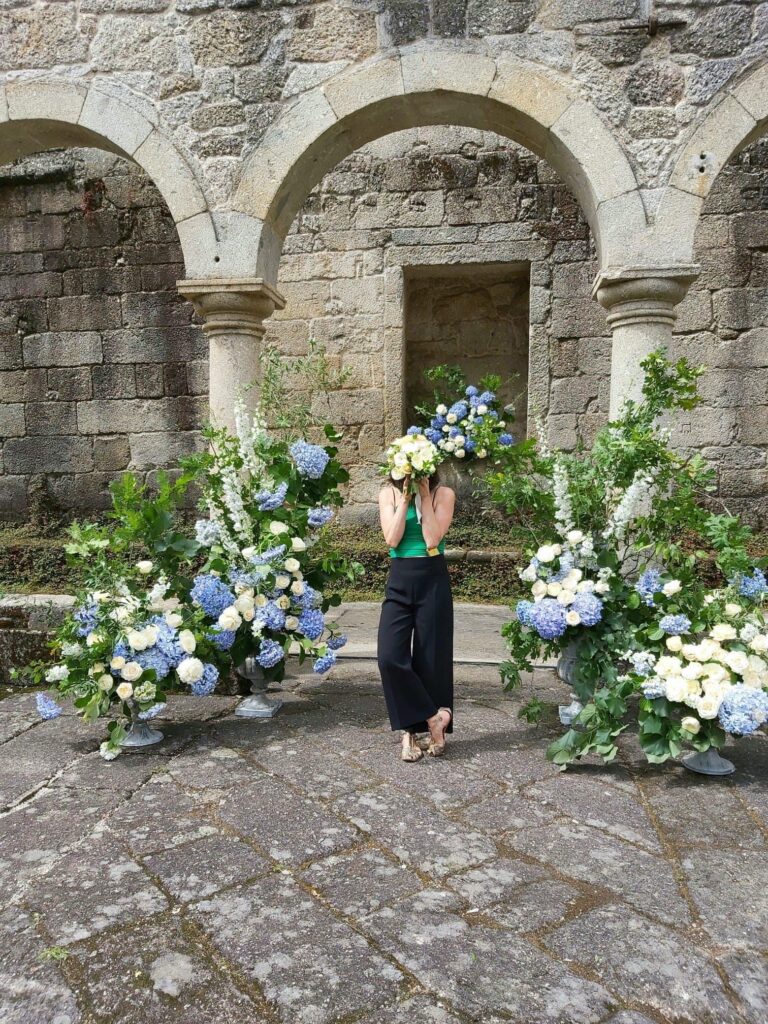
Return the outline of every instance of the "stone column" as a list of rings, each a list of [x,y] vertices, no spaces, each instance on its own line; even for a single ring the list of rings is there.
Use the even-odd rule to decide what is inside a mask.
[[[656,348],[670,346],[676,314],[675,307],[684,297],[690,285],[698,275],[699,268],[692,265],[666,267],[629,267],[605,270],[599,273],[593,288],[593,295],[608,312],[607,320],[612,332],[611,381],[610,388],[610,417],[616,417],[625,399],[639,399],[644,376],[639,364]]]
[[[224,279],[187,279],[176,282],[179,292],[191,300],[197,313],[204,318],[203,330],[209,339],[209,402],[212,421],[219,426],[234,427],[233,407],[238,397],[243,397],[247,407],[252,408],[258,396],[258,387],[246,389],[249,384],[258,384],[260,343],[265,331],[265,321],[275,310],[285,308],[285,299],[275,288],[260,278]]]

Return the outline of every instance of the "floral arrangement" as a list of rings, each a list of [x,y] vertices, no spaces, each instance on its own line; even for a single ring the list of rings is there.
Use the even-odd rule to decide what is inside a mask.
[[[354,578],[362,568],[323,544],[323,530],[342,501],[338,485],[349,477],[336,458],[336,448],[299,439],[292,442],[270,436],[258,407],[250,416],[240,402],[236,409],[236,429],[233,435],[219,428],[207,431],[211,450],[185,461],[186,468],[194,471],[209,518],[196,522],[196,539],[208,552],[204,567],[194,580],[189,599],[205,616],[216,634],[216,642],[236,666],[252,655],[271,680],[283,679],[286,656],[295,648],[301,661],[311,656],[315,673],[326,673],[335,663],[337,650],[346,642],[333,623],[325,621],[325,612],[340,599],[326,589],[344,578]],[[328,441],[338,437],[329,425],[324,429]]]
[[[169,579],[156,573],[153,562],[141,559],[132,573],[115,578],[111,591],[94,591],[81,595],[75,609],[56,634],[52,647],[58,661],[44,672],[44,679],[63,695],[71,697],[84,720],[91,722],[118,711],[108,726],[108,739],[101,744],[100,751],[104,759],[112,759],[119,754],[129,721],[152,719],[166,707],[165,696],[168,690],[186,688],[195,695],[209,695],[213,690],[219,676],[219,643],[200,611],[169,592]],[[45,720],[57,717],[63,709],[50,696],[37,694],[38,711]]]
[[[501,670],[506,687],[514,686],[539,656],[562,656],[569,683],[584,706],[569,730],[548,748],[547,756],[562,766],[593,752],[610,761],[617,753],[616,737],[627,727],[630,710],[637,705],[641,745],[650,761],[676,757],[685,741],[701,750],[721,744],[736,719],[727,709],[748,709],[760,720],[765,678],[756,660],[760,652],[746,650],[744,636],[729,634],[731,618],[742,628],[761,630],[761,620],[752,604],[763,595],[764,575],[748,556],[749,530],[729,513],[712,513],[704,502],[713,488],[713,472],[699,457],[683,458],[670,449],[668,431],[658,424],[661,415],[697,404],[696,381],[702,371],[681,360],[674,364],[658,351],[644,361],[645,380],[642,401],[626,403],[619,418],[599,432],[590,452],[551,452],[544,441],[515,450],[506,466],[487,480],[492,496],[535,538],[548,537],[519,574],[531,594],[517,604],[516,617],[502,629],[512,654]],[[670,697],[664,674],[680,648],[680,672],[710,674],[723,683],[718,668],[707,668],[722,633],[723,651],[736,667],[714,660],[728,671],[728,684],[712,717],[713,686],[686,689],[686,696],[704,701],[705,715],[689,713],[682,717],[697,720],[698,729],[683,728],[680,708],[696,711],[679,699],[682,685],[673,678]],[[733,686],[746,685],[741,669],[760,682],[760,695],[745,696]],[[544,706],[534,699],[520,712],[533,721],[540,717]],[[710,578],[719,572],[724,586],[713,591]]]
[[[426,377],[440,385],[435,391],[435,406],[431,409],[418,405],[415,411],[430,423],[427,427],[411,426],[407,433],[422,434],[438,448],[444,458],[452,457],[461,460],[496,460],[515,443],[514,438],[508,431],[505,416],[512,416],[512,406],[500,408],[496,393],[501,385],[501,378],[496,375],[487,375],[477,385],[467,384],[463,373],[459,367],[442,365],[426,371]]]
[[[416,480],[429,477],[435,472],[441,459],[440,453],[434,444],[416,428],[411,428],[407,434],[394,440],[387,449],[385,462],[379,467],[379,472],[391,477],[395,480],[403,480],[408,476],[411,487]]]

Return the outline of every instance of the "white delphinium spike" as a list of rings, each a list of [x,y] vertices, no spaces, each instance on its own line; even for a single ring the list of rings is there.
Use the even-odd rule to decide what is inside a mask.
[[[244,506],[238,474],[232,466],[226,465],[221,468],[222,496],[234,531],[239,539],[249,544],[252,540],[252,532],[250,518],[247,514]]]
[[[261,413],[260,406],[256,406],[250,416],[241,396],[235,403],[234,409],[235,431],[238,442],[238,446],[244,469],[253,481],[260,481],[267,466],[258,454],[256,448],[259,441],[266,433],[266,422]]]
[[[241,546],[232,535],[225,516],[221,514],[221,510],[210,497],[207,500],[210,519],[216,522],[219,528],[219,542],[224,550],[229,556],[238,555]]]
[[[637,470],[631,482],[622,495],[602,535],[604,539],[623,539],[631,523],[637,516],[642,506],[646,505],[652,493],[654,481],[653,475],[650,471]]]
[[[553,492],[554,496],[556,528],[559,534],[563,538],[575,528],[572,509],[567,471],[560,458],[556,456],[553,471]]]

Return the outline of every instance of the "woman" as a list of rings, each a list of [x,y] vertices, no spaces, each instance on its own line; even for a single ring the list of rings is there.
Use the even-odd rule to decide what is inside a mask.
[[[423,757],[424,747],[431,756],[440,756],[445,752],[446,734],[453,731],[453,606],[449,575],[444,554],[444,539],[453,518],[455,497],[452,488],[439,484],[435,475],[419,479],[417,495],[411,496],[408,476],[402,481],[389,480],[379,494],[381,527],[391,558],[379,625],[377,656],[391,727],[403,731],[401,758],[412,763]],[[429,741],[418,741],[415,734],[429,731]]]

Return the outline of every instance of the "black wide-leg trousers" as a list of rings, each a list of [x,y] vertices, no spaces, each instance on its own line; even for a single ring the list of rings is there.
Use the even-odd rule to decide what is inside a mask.
[[[440,706],[453,709],[453,605],[449,574],[445,557],[441,554],[433,556],[392,558],[379,623],[377,642],[377,657],[391,729],[425,733],[428,729],[426,719],[433,716]],[[453,732],[453,717],[446,731]]]

